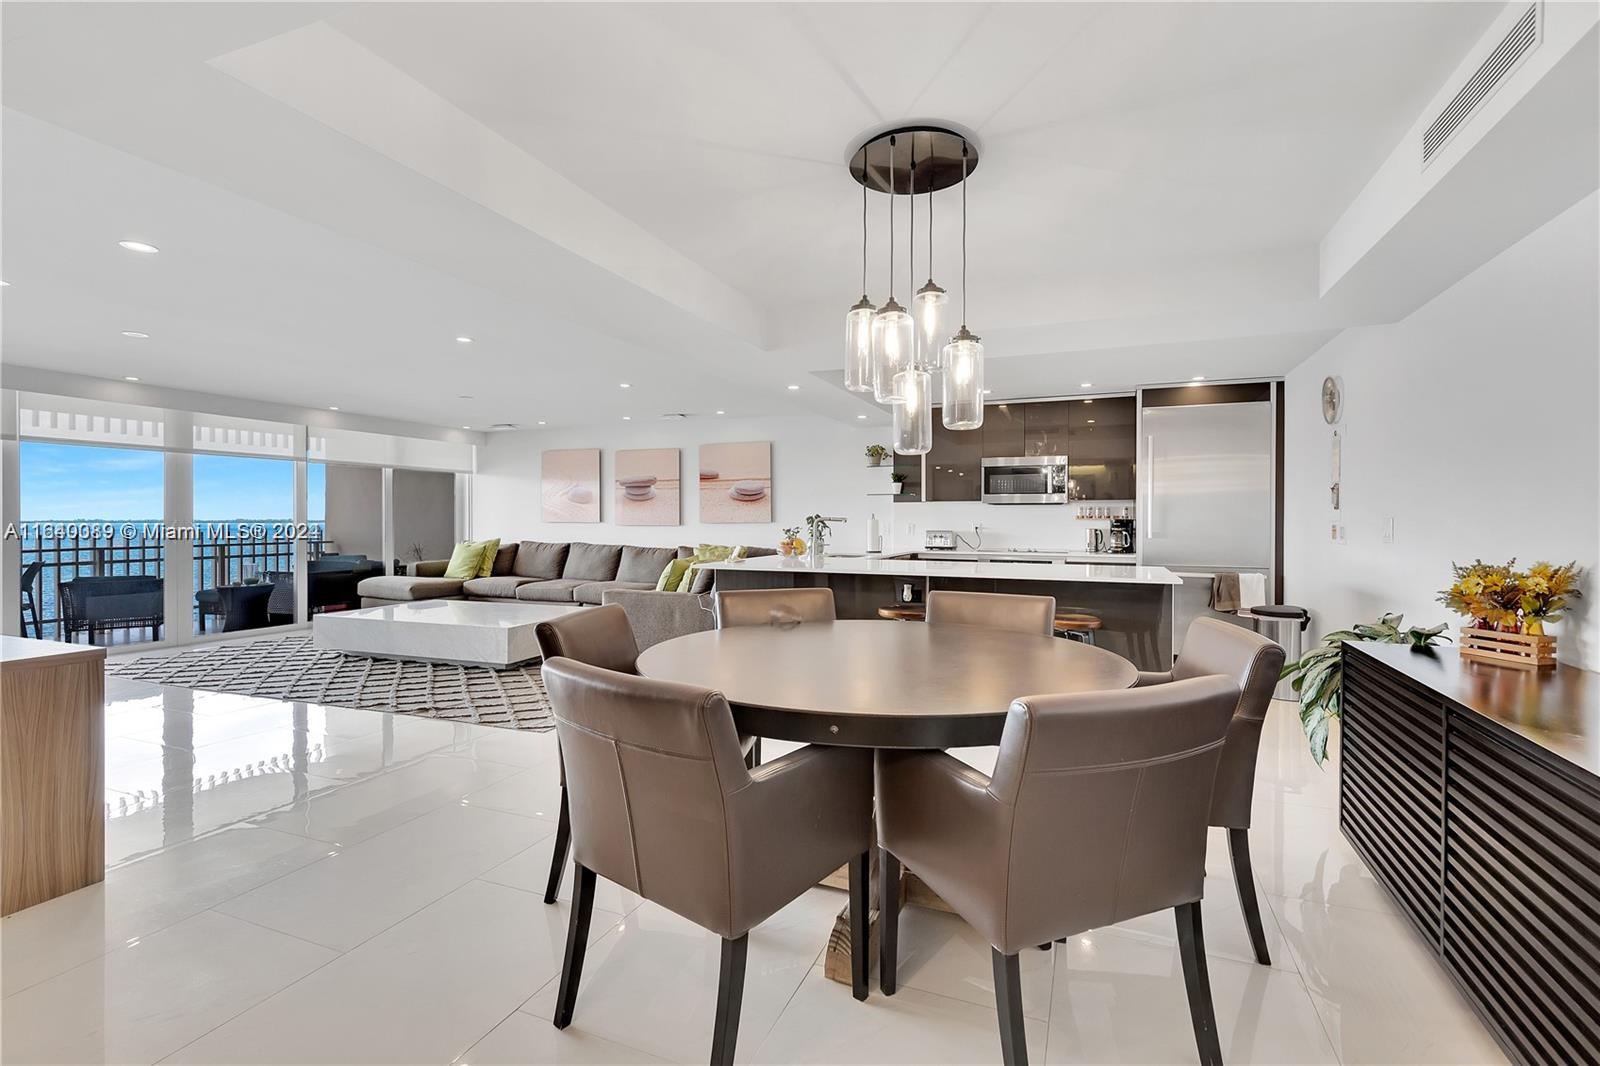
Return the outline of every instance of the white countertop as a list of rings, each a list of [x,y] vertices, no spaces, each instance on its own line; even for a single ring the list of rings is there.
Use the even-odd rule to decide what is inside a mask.
[[[1138,560],[1134,553],[1032,550],[1000,550],[966,549],[954,550],[926,548],[903,552],[886,553],[886,557],[903,557],[915,554],[927,558],[979,561],[998,559],[1025,561],[1065,562],[1104,565],[1136,565]]]
[[[911,559],[895,556],[829,556],[819,568],[804,559],[769,556],[746,560],[701,564],[711,570],[824,573],[847,575],[882,575],[898,577],[930,577],[1157,585],[1181,585],[1183,580],[1165,567],[1122,564],[1084,564],[1061,561],[994,562],[952,559]]]

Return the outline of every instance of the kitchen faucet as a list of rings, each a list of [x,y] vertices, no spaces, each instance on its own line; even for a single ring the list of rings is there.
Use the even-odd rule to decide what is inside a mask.
[[[809,548],[810,562],[814,565],[819,565],[824,561],[827,534],[831,523],[847,523],[847,517],[815,515],[808,518],[809,531],[812,535]]]

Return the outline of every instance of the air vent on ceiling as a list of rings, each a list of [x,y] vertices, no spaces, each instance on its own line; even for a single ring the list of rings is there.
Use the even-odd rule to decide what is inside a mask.
[[[517,424],[507,423],[496,423],[488,426],[488,431],[495,432],[512,431],[519,428]]]
[[[1536,2],[1529,5],[1523,14],[1426,131],[1423,138],[1422,163],[1424,168],[1442,148],[1539,43],[1542,29],[1542,3]]]
[[[666,420],[678,421],[687,420],[689,416],[685,413],[665,413],[660,416],[661,419]]]

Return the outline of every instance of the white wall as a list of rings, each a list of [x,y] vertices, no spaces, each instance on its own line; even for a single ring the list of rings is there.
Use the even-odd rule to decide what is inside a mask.
[[[816,513],[846,516],[849,522],[835,528],[831,545],[836,551],[865,551],[868,516],[875,512],[881,524],[885,551],[920,549],[927,528],[954,529],[970,539],[973,524],[982,523],[984,548],[1082,549],[1085,526],[1109,524],[1075,520],[1075,506],[993,506],[975,502],[891,503],[887,497],[866,495],[887,481],[887,471],[867,469],[863,450],[870,443],[888,443],[886,429],[848,429],[826,418],[801,417],[762,420],[696,419],[685,422],[642,423],[616,427],[491,434],[481,451],[473,494],[473,532],[474,536],[660,545],[705,542],[775,545],[782,526],[802,526],[805,515]],[[697,471],[697,447],[703,442],[773,440],[774,522],[769,525],[709,525],[698,521],[698,500],[692,490],[684,498],[681,527],[619,526],[612,522],[611,482],[616,448],[679,447],[684,472]],[[598,524],[545,523],[539,520],[539,453],[544,449],[598,447],[602,450],[602,522]]]
[[[615,426],[493,434],[481,450],[473,493],[473,535],[483,537],[666,545],[705,542],[775,546],[783,526],[802,526],[805,515],[817,513],[847,517],[848,523],[836,527],[831,544],[841,552],[865,549],[869,474],[863,452],[867,444],[887,439],[882,430],[843,428],[835,421],[814,416],[749,420],[714,418],[620,424]],[[770,524],[706,524],[699,522],[698,499],[693,489],[700,443],[772,440],[774,522]],[[681,526],[619,526],[613,522],[612,481],[616,449],[679,447],[681,468],[690,482],[683,499]],[[545,523],[540,520],[539,475],[541,450],[585,447],[601,448],[602,522],[597,524]]]
[[[1600,435],[1595,417],[1600,398],[1600,194],[1592,194],[1396,324],[1345,331],[1286,378],[1286,601],[1310,608],[1317,633],[1397,610],[1419,626],[1458,620],[1434,599],[1448,582],[1451,561],[1577,561],[1587,569],[1587,601],[1556,631],[1561,660],[1592,668],[1600,665],[1600,503]],[[1320,416],[1320,385],[1326,375],[1341,377],[1344,386],[1342,511],[1333,512],[1328,495],[1331,429]],[[1382,543],[1384,518],[1394,518],[1394,543]],[[1344,523],[1346,540],[1338,544],[1329,534],[1332,522]]]

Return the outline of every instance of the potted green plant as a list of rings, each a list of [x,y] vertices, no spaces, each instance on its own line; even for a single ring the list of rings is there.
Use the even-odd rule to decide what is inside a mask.
[[[891,458],[891,452],[885,445],[875,443],[867,446],[865,452],[869,467],[880,467]]]
[[[903,473],[893,473],[891,476],[892,485],[891,494],[897,495],[901,493],[907,479],[907,475]]]
[[[1377,623],[1363,624],[1326,634],[1320,645],[1295,662],[1286,663],[1279,679],[1292,679],[1292,688],[1298,694],[1301,721],[1312,757],[1321,765],[1325,762],[1329,729],[1333,720],[1340,717],[1342,682],[1342,643],[1352,640],[1411,645],[1414,649],[1431,647],[1449,625],[1445,623],[1426,629],[1415,627],[1402,630],[1403,615],[1386,613]]]

